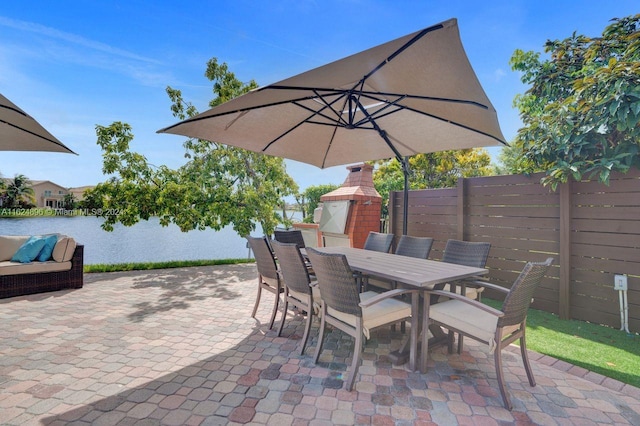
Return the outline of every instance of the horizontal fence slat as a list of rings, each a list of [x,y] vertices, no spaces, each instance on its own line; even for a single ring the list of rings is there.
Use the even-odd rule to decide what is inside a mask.
[[[542,261],[551,255],[556,261],[536,292],[534,306],[555,313],[559,312],[560,282],[560,192],[541,185],[540,180],[545,174],[539,173],[529,176],[516,175],[471,178],[458,181],[464,187],[409,191],[408,234],[435,238],[430,259],[440,259],[447,239],[463,235],[466,241],[489,241],[492,245],[487,264],[490,281],[509,288],[527,261]],[[613,274],[628,274],[629,324],[640,326],[640,170],[634,169],[627,174],[611,173],[609,187],[595,180],[572,182],[567,203],[569,207],[569,245],[562,253],[570,253],[569,290],[569,314],[573,318],[619,327],[618,293],[613,290]],[[402,232],[402,192],[391,192],[390,209],[393,218],[390,229],[399,236]],[[459,194],[465,194],[462,202],[464,218],[458,219]]]

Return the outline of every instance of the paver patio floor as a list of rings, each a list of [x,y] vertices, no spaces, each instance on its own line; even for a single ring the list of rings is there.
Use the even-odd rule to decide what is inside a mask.
[[[423,375],[389,363],[388,353],[400,346],[404,335],[387,329],[377,330],[368,343],[354,392],[342,390],[342,377],[350,360],[353,341],[338,331],[331,332],[318,366],[312,363],[318,324],[312,328],[312,337],[305,356],[298,355],[298,344],[303,332],[303,316],[290,314],[282,338],[266,328],[273,295],[267,293],[255,319],[249,318],[256,291],[255,265],[249,264],[152,271],[85,275],[85,288],[0,300],[0,423],[8,425],[154,425],[201,425],[246,424],[305,425],[514,424],[577,425],[600,424],[640,424],[640,390],[540,355],[531,354],[537,387],[529,387],[518,353],[504,352],[506,382],[515,408],[510,412],[503,408],[496,382],[493,360],[486,347],[466,338],[463,355],[449,355],[441,348],[430,354],[430,369]]]

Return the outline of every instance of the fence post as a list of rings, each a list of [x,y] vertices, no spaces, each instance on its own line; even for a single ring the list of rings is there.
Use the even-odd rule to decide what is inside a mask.
[[[560,319],[570,319],[571,269],[571,217],[572,191],[571,178],[565,183],[560,184],[560,190],[559,194],[560,198],[560,233],[559,264],[560,268],[559,279],[559,299],[558,303],[559,315]]]
[[[389,233],[395,233],[396,223],[396,216],[394,213],[394,208],[396,200],[395,199],[397,193],[394,191],[390,191],[388,201],[388,219],[387,228]]]
[[[457,185],[457,235],[456,239],[464,241],[465,239],[465,218],[466,210],[465,212],[466,194],[466,179],[461,177],[462,178],[458,178]]]

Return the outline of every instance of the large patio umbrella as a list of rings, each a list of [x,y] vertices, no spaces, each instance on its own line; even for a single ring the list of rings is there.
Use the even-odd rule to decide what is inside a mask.
[[[38,122],[0,93],[0,150],[9,151],[47,151],[69,153],[76,154],[67,147],[44,128]]]
[[[396,157],[402,164],[405,177],[404,212],[404,233],[406,233],[409,171],[407,157],[421,153],[495,145],[505,142],[497,120],[496,112],[481,86],[468,60],[461,43],[456,18],[444,22],[245,94],[200,114],[159,131],[223,143],[270,155],[296,160],[323,168],[337,165]]]

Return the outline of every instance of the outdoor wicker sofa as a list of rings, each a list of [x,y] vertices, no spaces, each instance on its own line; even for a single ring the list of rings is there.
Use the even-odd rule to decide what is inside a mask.
[[[0,299],[24,295],[68,289],[77,289],[83,287],[83,264],[84,246],[75,242],[72,238],[69,247],[69,254],[62,259],[56,260],[52,259],[47,261],[35,261],[23,264],[12,262],[7,259],[0,259]],[[17,237],[0,236],[0,251],[12,250],[10,239]]]

